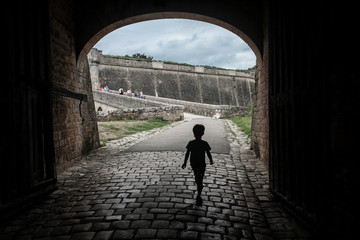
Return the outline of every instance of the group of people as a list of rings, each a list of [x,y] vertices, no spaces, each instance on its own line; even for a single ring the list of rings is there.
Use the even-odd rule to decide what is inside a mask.
[[[128,89],[126,92],[126,95],[129,96],[133,96],[141,98],[145,98],[142,91],[135,90],[134,94],[131,90],[132,89]],[[109,87],[107,86],[103,87],[100,87],[100,91],[102,91],[109,92]],[[124,91],[123,88],[120,88],[119,90],[119,94],[122,95],[124,95]]]
[[[100,86],[100,91],[110,92],[109,91],[109,87],[107,86],[103,87],[105,88],[101,87]]]
[[[126,91],[126,95],[129,96],[133,96],[141,98],[144,98],[143,92],[141,90],[140,92],[137,90],[134,91],[136,92],[132,93],[131,89],[129,89]],[[120,88],[119,90],[119,94],[122,95],[124,95],[124,91],[123,88]]]

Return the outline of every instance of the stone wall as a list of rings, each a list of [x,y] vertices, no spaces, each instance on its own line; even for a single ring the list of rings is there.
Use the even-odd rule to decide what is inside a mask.
[[[93,90],[93,95],[94,94],[95,108],[98,120],[103,121],[125,119],[151,119],[157,117],[161,117],[166,120],[175,121],[183,118],[183,113],[186,112],[199,115],[218,118],[222,117],[243,116],[247,115],[249,111],[249,107],[222,105],[215,105],[199,103],[166,98],[157,97],[145,95],[145,99],[142,99],[119,94],[115,91],[106,92],[97,90]],[[165,114],[166,110],[170,113]]]
[[[255,90],[252,96],[253,110],[252,120],[251,139],[251,147],[262,163],[269,169],[269,150],[270,146],[269,137],[269,70],[269,41],[268,30],[269,32],[268,22],[265,21],[263,24],[263,51],[262,58],[257,58],[257,66],[255,80]],[[264,10],[263,15],[267,20],[268,12]]]
[[[264,50],[267,57],[263,59],[263,64],[259,65],[257,70],[256,77],[256,84],[255,91],[253,95],[253,111],[252,120],[251,143],[251,147],[264,165],[268,168],[269,152],[269,115],[268,104],[269,106],[268,97],[268,82],[267,63],[268,65],[267,54],[268,48],[266,45]]]
[[[117,91],[105,92],[106,91],[93,90],[94,97],[95,101],[100,101],[105,102],[109,105],[115,107],[122,108],[126,107],[127,108],[137,108],[156,107],[160,107],[167,106],[170,104],[164,104],[150,100],[146,99],[141,99],[136,97],[132,97],[125,95],[121,95],[117,93],[115,92]]]
[[[90,67],[93,89],[98,89],[102,86],[108,85],[111,90],[118,90],[121,86],[125,91],[128,89],[141,91],[148,95],[183,100],[187,101],[219,105],[252,106],[252,100],[251,96],[255,89],[254,73],[246,73],[234,70],[216,69],[208,68],[200,66],[194,66],[178,64],[172,64],[161,62],[152,62],[129,60],[108,56],[104,56],[100,50],[92,49],[88,55]]]
[[[254,101],[254,120],[259,127],[257,138],[261,160],[269,159],[270,189],[294,211],[301,210],[307,224],[312,222],[318,233],[327,233],[317,239],[353,239],[357,234],[358,216],[356,212],[358,205],[359,174],[357,149],[358,143],[354,137],[359,135],[357,104],[360,100],[357,71],[357,61],[342,61],[356,57],[357,39],[347,37],[357,19],[357,8],[348,4],[307,3],[294,5],[289,1],[225,1],[161,1],[157,0],[137,1],[91,1],[75,0],[23,1],[6,1],[3,11],[5,25],[2,35],[6,43],[4,49],[6,90],[1,95],[1,102],[11,107],[7,109],[2,137],[0,169],[0,219],[6,221],[10,219],[3,211],[24,210],[33,196],[53,189],[56,176],[53,172],[55,160],[59,171],[69,165],[96,144],[96,125],[92,118],[93,114],[86,64],[80,60],[100,38],[117,28],[141,21],[177,17],[204,21],[222,26],[243,38],[254,49],[258,62],[257,83]],[[208,92],[197,86],[206,82],[202,79],[196,82],[183,81],[195,90],[204,103]],[[176,77],[173,86],[178,90],[177,95],[185,99],[194,92],[183,91]],[[162,71],[153,78],[159,97],[164,89],[169,89],[159,81]],[[221,101],[226,97],[216,88],[213,92]],[[196,76],[196,73],[179,73],[178,76]],[[46,171],[46,175],[33,179],[41,171]],[[47,163],[37,167],[38,173],[33,170],[37,163]],[[213,77],[219,85],[222,78]],[[167,74],[172,71],[167,70],[162,73]]]
[[[72,5],[72,1],[63,0],[59,1],[50,1],[50,23],[51,73],[51,79],[53,87],[52,95],[53,107],[53,132],[56,168],[59,173],[70,166],[76,161],[81,159],[83,155],[98,147],[99,143],[96,118],[94,108],[88,62],[76,62],[74,31]]]
[[[150,119],[161,118],[168,121],[173,121],[182,120],[184,117],[184,107],[179,105],[173,105],[156,102],[149,100],[126,96],[127,95],[120,95],[116,93],[109,93],[102,91],[94,90],[95,107],[97,115],[97,119],[100,121],[109,121],[127,119],[144,119],[148,120]]]
[[[193,114],[205,116],[218,118],[222,117],[245,116],[249,111],[249,107],[238,106],[220,105],[214,105],[210,104],[198,103],[187,101],[173,99],[165,98],[150,96],[145,95],[147,99],[154,101],[170,104],[175,105],[179,105],[184,106],[184,111]]]

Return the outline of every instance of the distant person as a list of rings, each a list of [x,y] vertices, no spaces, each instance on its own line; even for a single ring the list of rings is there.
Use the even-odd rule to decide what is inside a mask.
[[[132,92],[129,88],[127,91],[127,95],[130,96],[132,96]]]
[[[143,92],[141,90],[139,93],[139,97],[142,99],[144,96],[143,97]]]
[[[106,93],[107,92],[109,92],[109,87],[107,85],[105,88]]]
[[[202,205],[202,200],[201,195],[203,187],[203,180],[205,172],[206,165],[205,160],[205,151],[210,161],[211,166],[213,162],[212,156],[210,152],[211,148],[209,144],[201,139],[204,134],[205,130],[204,125],[200,124],[196,124],[193,128],[193,133],[196,140],[189,141],[186,147],[187,151],[185,155],[185,159],[182,168],[186,168],[186,165],[190,154],[190,164],[195,176],[195,180],[197,187],[198,194],[196,199],[197,205]]]
[[[103,91],[103,89],[104,88],[100,87],[100,91]]]
[[[122,95],[123,95],[124,91],[123,92],[123,88],[120,88],[119,90],[119,94]]]
[[[134,93],[134,96],[137,97],[139,96],[138,90],[136,89]]]

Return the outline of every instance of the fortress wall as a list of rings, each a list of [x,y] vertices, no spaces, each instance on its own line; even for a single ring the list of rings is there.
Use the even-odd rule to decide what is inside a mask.
[[[93,94],[95,103],[95,108],[98,120],[108,120],[131,119],[152,119],[156,117],[161,117],[167,120],[173,121],[183,119],[183,113],[185,112],[211,117],[245,116],[249,111],[249,107],[222,105],[215,105],[178,100],[144,95],[147,98],[143,99],[118,94],[116,91],[104,92],[106,91],[93,90]]]
[[[255,82],[253,73],[248,73],[232,70],[206,68],[201,66],[195,66],[176,64],[172,64],[161,62],[150,62],[120,59],[115,57],[107,56],[102,55],[102,52],[96,49],[92,49],[88,55],[93,89],[98,89],[102,86],[108,85],[110,89],[117,90],[121,87],[126,91],[127,89],[143,91],[147,95],[155,96],[216,105],[248,106],[252,105],[252,94],[255,90]]]
[[[179,105],[184,107],[184,112],[205,116],[212,117],[224,117],[243,116],[247,115],[249,111],[249,107],[240,106],[218,105],[214,105],[201,103],[197,103],[188,101],[179,100],[150,96],[146,95],[146,99],[157,102],[164,103],[172,105]]]
[[[149,120],[150,119],[161,118],[165,120],[172,121],[176,121],[184,118],[184,106],[172,104],[172,105],[149,100],[126,96],[127,95],[121,95],[115,92],[108,92],[93,90],[96,114],[97,114],[97,119],[101,121],[109,121],[125,119],[145,119]]]
[[[114,91],[108,92],[96,90],[93,90],[94,100],[97,101],[102,101],[107,103],[107,104],[116,108],[139,108],[160,107],[165,107],[170,106],[170,104],[162,103],[146,99],[142,99],[135,97],[130,97],[125,95],[121,95]],[[171,104],[174,105],[176,104]]]

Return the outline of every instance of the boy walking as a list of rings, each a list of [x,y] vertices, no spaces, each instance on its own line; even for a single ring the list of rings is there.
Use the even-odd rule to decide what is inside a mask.
[[[213,164],[212,156],[210,152],[211,148],[207,142],[201,139],[204,134],[205,129],[204,125],[200,124],[196,124],[193,128],[193,133],[196,140],[189,141],[186,147],[187,149],[185,156],[184,164],[182,166],[183,170],[185,168],[190,155],[190,164],[194,172],[195,180],[197,187],[198,194],[196,200],[198,205],[201,205],[202,201],[201,194],[203,187],[203,180],[206,166],[205,159],[205,151],[210,161],[210,164]]]

